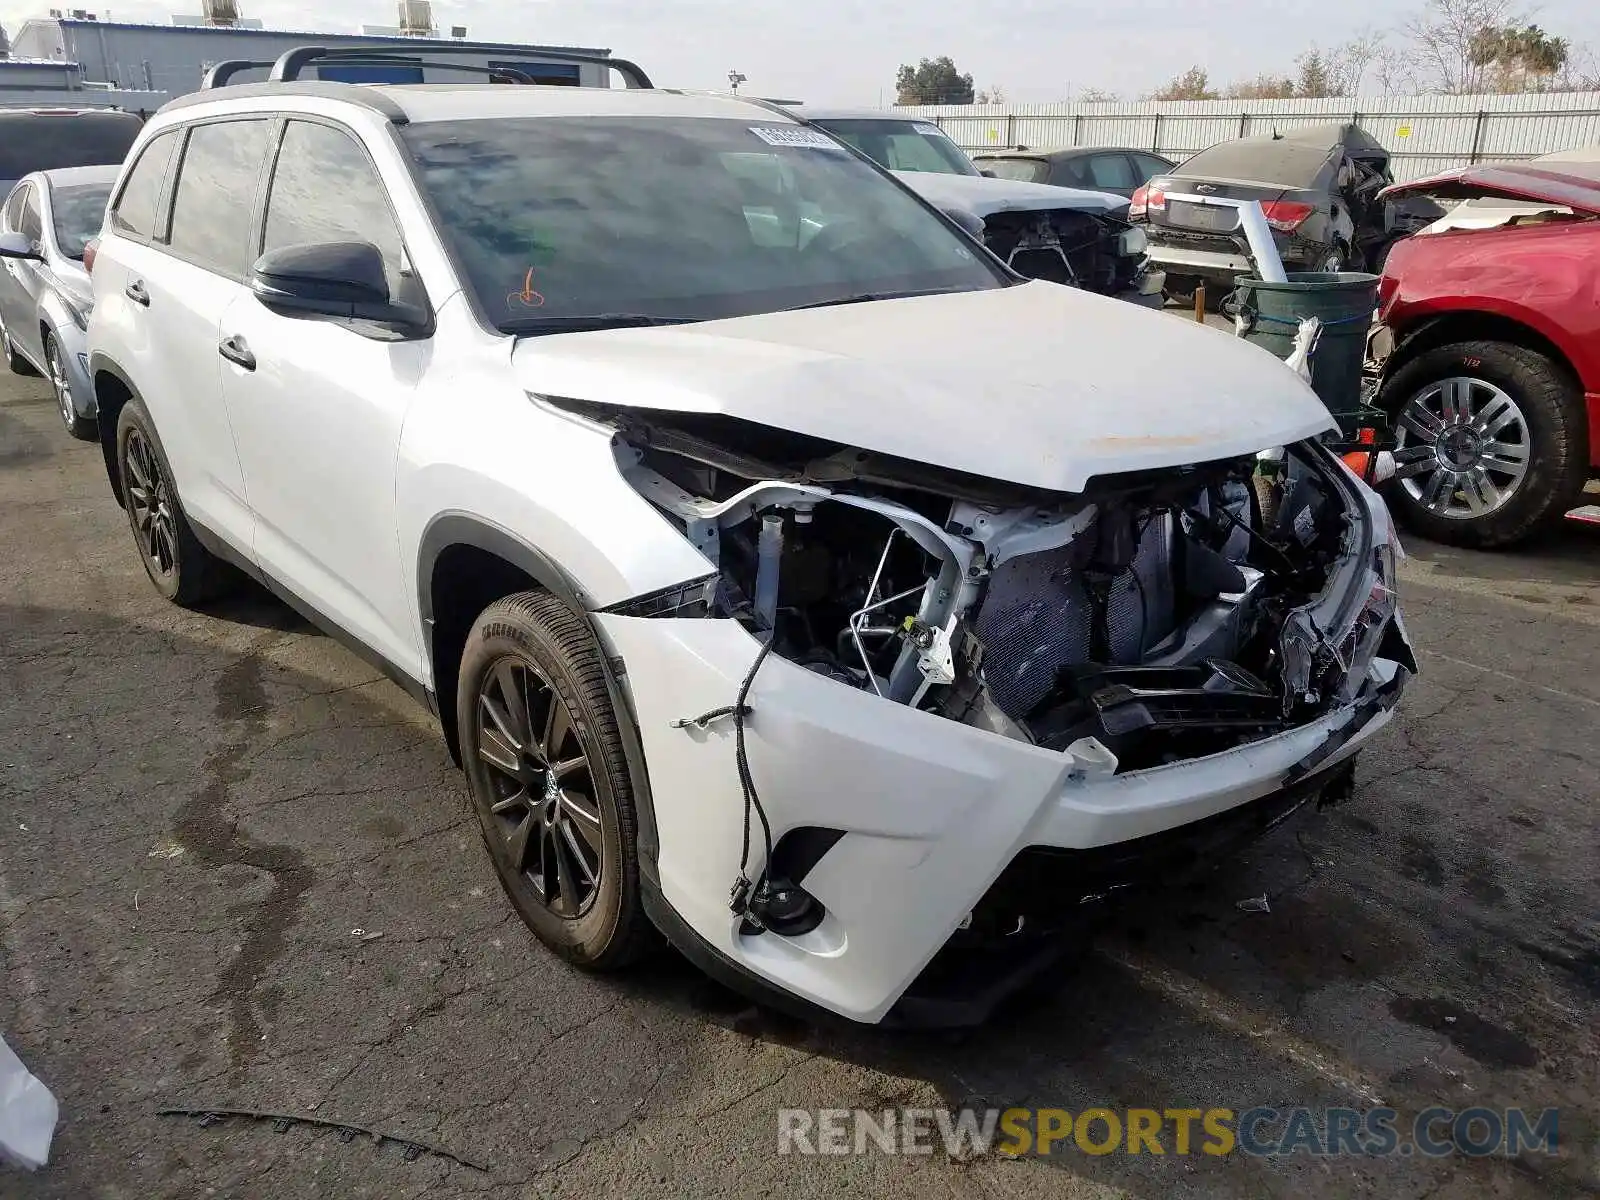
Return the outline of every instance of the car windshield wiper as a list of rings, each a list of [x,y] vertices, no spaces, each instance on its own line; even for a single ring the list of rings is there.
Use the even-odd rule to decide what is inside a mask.
[[[671,317],[640,313],[599,313],[595,314],[553,314],[518,318],[500,323],[499,327],[503,332],[519,335],[598,330],[635,327],[666,326],[694,323],[701,318]]]
[[[779,311],[801,311],[810,309],[915,297],[950,294],[969,289],[955,288],[874,292],[855,294],[837,297],[784,309]]]

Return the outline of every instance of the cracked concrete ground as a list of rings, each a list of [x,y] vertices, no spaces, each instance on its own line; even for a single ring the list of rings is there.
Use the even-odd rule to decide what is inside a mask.
[[[7,1200],[180,1197],[953,1196],[1242,1196],[1522,1197],[1595,1194],[1600,882],[1595,809],[1600,777],[1600,531],[1571,531],[1518,554],[1490,557],[1412,544],[1404,601],[1423,664],[1396,723],[1363,758],[1354,802],[1286,828],[1195,888],[1125,906],[1095,952],[1027,1008],[967,1037],[933,1038],[822,1028],[757,1012],[667,955],[620,981],[585,978],[542,951],[503,901],[433,722],[367,666],[257,592],[200,615],[165,604],[145,581],[95,447],[68,441],[38,380],[0,379],[0,1030],[63,1106],[50,1166],[36,1175],[0,1174]],[[1562,1106],[1559,1158],[1347,1160],[1065,1155],[1047,1160],[777,1156],[778,1108],[955,1104],[1144,1107],[1367,1104],[1376,1097],[1409,1114],[1429,1104]],[[164,1104],[304,1112],[430,1141],[489,1166],[485,1172],[312,1128],[157,1117]],[[1266,893],[1271,913],[1239,912],[1236,900]]]

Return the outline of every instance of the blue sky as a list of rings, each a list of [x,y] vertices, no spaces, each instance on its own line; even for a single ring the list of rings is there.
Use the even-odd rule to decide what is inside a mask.
[[[959,5],[927,0],[881,0],[865,3],[823,0],[434,0],[437,24],[466,24],[474,37],[604,46],[642,63],[663,86],[723,88],[730,68],[746,73],[752,94],[840,104],[892,102],[892,81],[899,63],[948,53],[980,86],[999,85],[1013,102],[1057,101],[1092,85],[1134,96],[1196,63],[1206,66],[1214,82],[1290,69],[1294,56],[1312,41],[1334,44],[1360,31],[1394,27],[1414,8],[1409,0],[1345,0],[1341,5],[1263,0],[994,0]],[[387,0],[241,0],[245,13],[271,26],[350,31],[362,23],[393,23],[395,6]],[[1600,5],[1591,0],[1552,0],[1533,13],[1546,30],[1600,48]],[[115,19],[165,21],[172,12],[199,9],[198,0],[113,0],[108,11]],[[13,32],[21,18],[45,12],[47,0],[0,0],[0,20]]]

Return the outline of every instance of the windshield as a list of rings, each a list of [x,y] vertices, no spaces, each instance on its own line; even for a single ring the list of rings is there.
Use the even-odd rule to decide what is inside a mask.
[[[1049,179],[1049,164],[1040,158],[1007,157],[978,158],[978,166],[998,179],[1036,183],[1047,183]]]
[[[120,164],[142,128],[142,122],[133,113],[0,113],[0,179],[15,179],[32,172],[83,166]]]
[[[400,131],[471,289],[493,325],[505,332],[527,332],[589,315],[700,321],[889,294],[1000,287],[1008,281],[965,240],[909,193],[814,129],[751,117],[751,122],[704,118],[528,118],[413,124]]]
[[[51,198],[55,236],[61,253],[68,258],[81,259],[87,244],[100,231],[111,187],[110,181],[103,184],[86,184],[52,187]]]
[[[980,173],[964,151],[937,126],[930,123],[888,119],[825,119],[812,121],[890,170],[974,176]]]

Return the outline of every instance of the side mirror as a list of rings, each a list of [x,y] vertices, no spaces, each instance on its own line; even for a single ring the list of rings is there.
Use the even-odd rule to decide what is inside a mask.
[[[419,306],[396,301],[391,297],[381,252],[373,244],[364,242],[339,242],[284,247],[264,254],[252,268],[250,287],[257,300],[269,309],[289,315],[320,315],[414,327],[428,324],[428,316]]]
[[[986,168],[980,168],[979,174],[988,178],[998,178],[994,170]]]
[[[43,261],[43,256],[23,233],[14,231],[0,233],[0,258],[28,261]]]

